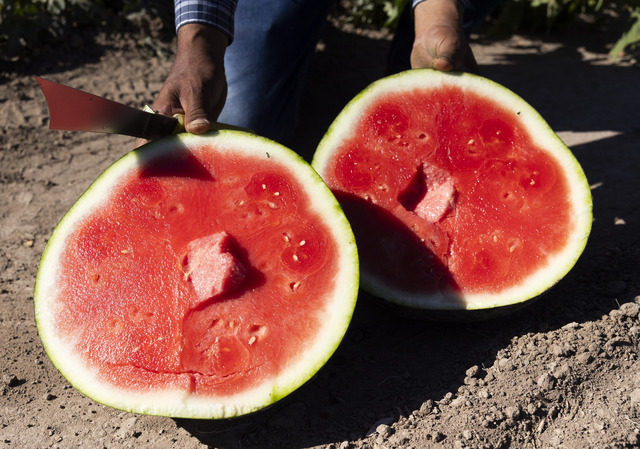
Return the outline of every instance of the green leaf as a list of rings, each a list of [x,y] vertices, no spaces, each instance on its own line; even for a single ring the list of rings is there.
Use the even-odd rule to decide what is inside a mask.
[[[616,43],[610,52],[609,56],[611,61],[615,60],[627,47],[640,42],[640,8],[633,13],[631,26],[627,29]]]

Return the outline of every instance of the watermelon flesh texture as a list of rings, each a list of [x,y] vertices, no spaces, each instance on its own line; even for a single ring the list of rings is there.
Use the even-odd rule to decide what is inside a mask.
[[[570,183],[560,162],[535,140],[521,121],[520,113],[490,98],[458,85],[446,83],[435,88],[417,88],[406,92],[390,90],[374,99],[352,121],[352,130],[335,145],[326,161],[314,164],[341,203],[353,227],[360,253],[363,284],[374,284],[372,293],[377,294],[381,284],[389,295],[427,298],[423,303],[416,301],[411,305],[438,308],[469,308],[468,299],[472,295],[488,298],[487,305],[491,305],[491,297],[520,286],[535,272],[546,267],[553,255],[563,251],[570,240],[583,231],[578,225]],[[483,308],[483,303],[476,303],[473,308]]]
[[[275,156],[255,157],[238,153],[228,158],[214,148],[203,147],[196,151],[177,151],[151,160],[128,171],[109,191],[107,199],[87,213],[66,237],[56,264],[56,280],[46,313],[37,313],[44,342],[55,327],[55,336],[99,382],[122,394],[178,392],[179,404],[161,404],[158,408],[122,403],[113,406],[146,413],[206,417],[232,416],[259,409],[308,378],[337,346],[353,309],[357,288],[357,278],[339,292],[342,274],[335,271],[348,259],[355,268],[352,278],[357,276],[356,248],[341,248],[352,255],[344,259],[334,230],[315,208],[302,180],[292,177],[289,166],[264,162]],[[274,379],[306,357],[316,364],[285,376],[293,387]],[[214,406],[195,411],[184,405],[187,397],[211,399]],[[55,364],[66,371],[55,343],[47,344]],[[324,354],[306,354],[323,338],[329,342]],[[266,397],[251,398],[251,390],[266,384]],[[324,324],[339,317],[340,326],[329,330]],[[335,302],[340,303],[331,318],[327,316]],[[233,398],[249,392],[240,405]],[[83,389],[93,397],[95,385]],[[37,299],[45,296],[37,284]],[[37,307],[44,310],[43,299],[38,299]],[[336,202],[330,214],[339,214]],[[325,196],[335,201],[325,186]]]

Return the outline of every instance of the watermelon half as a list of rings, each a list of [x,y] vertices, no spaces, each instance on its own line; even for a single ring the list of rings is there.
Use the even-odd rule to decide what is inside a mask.
[[[313,165],[336,195],[353,227],[360,254],[361,284],[366,291],[397,305],[437,311],[508,309],[544,292],[570,270],[585,247],[592,223],[592,200],[584,172],[570,151],[532,107],[511,91],[491,81],[471,74],[447,73],[426,69],[400,73],[374,82],[347,105],[333,123],[314,154]]]
[[[350,322],[358,292],[358,259],[353,233],[338,203],[316,172],[295,153],[269,140],[243,132],[221,131],[202,136],[182,134],[151,143],[124,156],[107,169],[70,209],[53,232],[42,257],[35,286],[35,310],[39,334],[50,359],[71,384],[97,402],[136,413],[193,418],[228,418],[259,410],[292,392],[315,374],[337,348]]]

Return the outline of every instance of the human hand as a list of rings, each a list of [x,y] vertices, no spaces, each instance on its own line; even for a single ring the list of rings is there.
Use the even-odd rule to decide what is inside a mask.
[[[218,117],[226,101],[227,87],[224,66],[224,55],[228,42],[228,37],[222,32],[210,26],[199,24],[186,24],[178,29],[178,45],[176,57],[171,69],[152,107],[158,113],[170,116],[177,114],[183,114],[185,118],[185,127],[186,131],[197,134],[205,133],[211,129],[211,125]],[[143,144],[144,140],[137,140],[136,146]]]
[[[476,61],[464,35],[461,25],[462,13],[462,6],[455,0],[427,0],[417,5],[414,10],[415,38],[411,54],[411,62],[412,68],[431,68],[443,71],[458,70],[462,71],[477,72],[478,68]]]

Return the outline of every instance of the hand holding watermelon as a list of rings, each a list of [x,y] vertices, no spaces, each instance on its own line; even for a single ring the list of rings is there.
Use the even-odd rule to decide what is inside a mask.
[[[442,71],[459,70],[473,72],[477,72],[478,67],[472,52],[465,38],[462,27],[462,6],[455,0],[430,0],[418,4],[414,10],[414,17],[415,37],[411,54],[411,68],[431,68]]]

